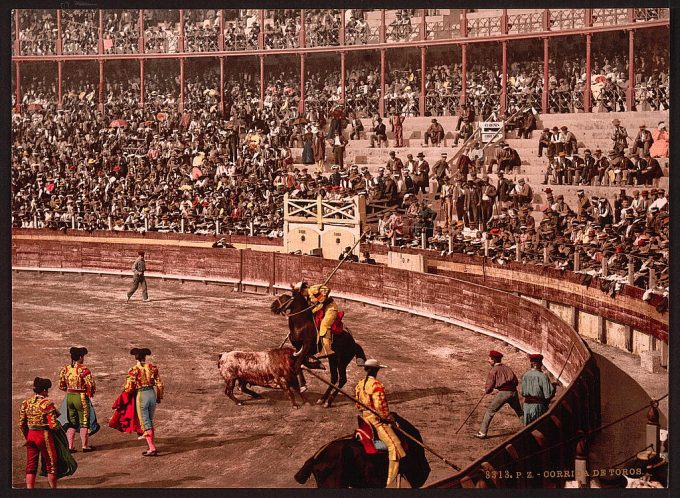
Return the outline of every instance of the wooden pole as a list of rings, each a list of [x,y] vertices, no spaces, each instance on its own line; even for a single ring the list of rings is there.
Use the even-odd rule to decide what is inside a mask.
[[[487,393],[484,393],[477,403],[473,409],[468,415],[459,428],[456,430],[455,434],[458,434],[462,428],[467,422],[472,415],[476,410],[480,404],[483,399],[485,398],[486,394]]]
[[[632,286],[634,285],[634,272],[635,274],[634,267],[634,260],[632,256],[629,256],[628,265],[628,284]]]
[[[342,259],[334,269],[329,275],[323,283],[323,285],[326,285],[331,279],[340,267],[346,260],[347,259]],[[351,249],[350,253],[352,253],[356,247],[358,245],[368,232],[369,231],[365,231],[354,244]]]

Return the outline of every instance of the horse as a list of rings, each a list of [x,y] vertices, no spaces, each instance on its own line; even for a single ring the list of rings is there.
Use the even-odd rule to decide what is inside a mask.
[[[386,450],[375,454],[366,454],[363,445],[353,436],[345,436],[327,444],[306,461],[294,477],[299,484],[304,484],[313,473],[318,488],[385,488],[388,471],[388,456]],[[412,488],[420,488],[428,478],[431,470],[424,451],[423,447],[401,435],[400,439],[407,454],[400,460],[399,474],[407,480]],[[398,426],[397,435],[403,431],[422,443],[422,438],[418,430],[406,420],[395,413],[392,414]]]
[[[305,380],[302,374],[301,367],[307,357],[317,353],[317,330],[314,322],[314,318],[306,298],[299,291],[292,289],[292,295],[285,294],[276,299],[271,306],[271,311],[288,317],[291,342],[296,350],[294,354],[296,358],[295,368],[298,373],[300,387],[305,386]],[[333,335],[333,347],[335,354],[328,356],[332,384],[338,388],[342,388],[347,382],[346,368],[353,358],[357,357],[357,364],[361,366],[366,357],[362,348],[348,331]],[[321,398],[316,403],[328,409],[337,395],[338,390],[329,386]]]

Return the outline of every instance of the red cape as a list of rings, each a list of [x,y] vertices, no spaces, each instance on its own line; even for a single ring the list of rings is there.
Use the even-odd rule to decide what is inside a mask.
[[[135,432],[140,435],[143,433],[136,412],[135,393],[128,393],[123,391],[115,401],[112,407],[115,411],[109,422],[109,426],[122,432],[130,433]]]

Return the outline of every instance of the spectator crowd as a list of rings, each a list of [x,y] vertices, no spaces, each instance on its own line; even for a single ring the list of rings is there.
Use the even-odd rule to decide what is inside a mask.
[[[176,60],[146,61],[143,106],[139,106],[141,87],[138,67],[126,61],[106,61],[107,78],[102,92],[104,113],[98,107],[98,67],[84,64],[65,71],[62,84],[63,108],[56,110],[57,81],[48,70],[22,71],[21,101],[12,117],[12,163],[13,227],[259,234],[279,238],[283,225],[283,196],[340,200],[364,194],[381,219],[372,240],[399,245],[426,245],[434,250],[491,256],[499,261],[519,259],[573,270],[577,252],[580,270],[600,272],[604,262],[619,277],[631,255],[641,283],[653,272],[662,284],[668,277],[668,193],[658,186],[664,173],[657,158],[668,158],[668,132],[665,123],[629,132],[613,120],[610,151],[579,147],[579,137],[565,127],[541,130],[537,153],[549,157],[542,194],[521,175],[521,157],[507,143],[489,148],[472,138],[475,120],[509,119],[508,129],[528,138],[536,125],[534,113],[540,106],[543,89],[542,62],[529,59],[509,64],[507,113],[499,117],[501,76],[498,58],[491,52],[469,59],[466,106],[460,106],[461,72],[459,63],[429,65],[425,74],[409,58],[388,64],[384,96],[379,92],[380,71],[367,60],[347,65],[345,101],[341,101],[340,72],[326,63],[308,67],[305,77],[305,105],[302,109],[299,71],[283,66],[267,71],[261,108],[259,77],[249,68],[231,68],[224,81],[224,113],[220,109],[220,79],[217,65],[187,60],[183,111],[178,110],[179,73]],[[459,115],[456,130],[443,130],[435,118],[423,134],[425,146],[441,146],[447,131],[466,145],[452,157],[442,148],[440,158],[430,166],[423,153],[401,155],[398,140],[384,167],[377,172],[344,161],[348,139],[369,138],[373,145],[390,145],[386,133],[418,113],[422,77],[429,116]],[[298,10],[272,10],[261,27],[259,11],[246,10],[224,20],[224,45],[235,50],[257,48],[261,34],[268,49],[291,48],[298,45],[301,23]],[[304,19],[308,46],[338,45],[340,24],[345,22],[345,36],[359,45],[371,34],[365,24],[368,11],[308,10]],[[668,108],[668,51],[658,48],[637,56],[635,88],[638,106],[661,111]],[[594,106],[611,111],[625,110],[626,70],[624,57],[595,53],[591,84]],[[570,113],[581,103],[585,79],[584,61],[576,57],[553,60],[548,91],[551,110]],[[138,11],[106,11],[102,17],[106,53],[135,53],[138,47]],[[89,11],[70,11],[62,20],[63,53],[97,53],[98,18]],[[55,22],[49,11],[21,10],[21,49],[37,54],[54,53]],[[144,11],[145,51],[176,51],[179,33],[177,11]],[[196,52],[216,50],[221,20],[216,10],[185,14],[185,49]],[[399,11],[389,23],[388,39],[410,39],[412,11]],[[552,185],[579,186],[578,200],[570,205],[560,196],[552,197]],[[589,186],[617,186],[620,190],[614,198],[587,195]],[[386,121],[376,118],[380,100],[385,101]],[[374,118],[370,130],[357,118]],[[293,148],[303,150],[300,162]]]

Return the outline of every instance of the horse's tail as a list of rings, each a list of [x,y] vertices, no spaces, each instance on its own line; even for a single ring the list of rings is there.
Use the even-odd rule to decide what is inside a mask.
[[[315,457],[315,455],[307,460],[299,471],[295,474],[294,478],[299,484],[303,484],[307,482],[312,473]]]
[[[367,359],[363,349],[359,344],[359,343],[355,341],[355,350],[354,354],[358,361],[360,359],[365,361]]]

